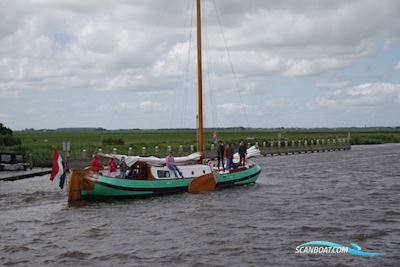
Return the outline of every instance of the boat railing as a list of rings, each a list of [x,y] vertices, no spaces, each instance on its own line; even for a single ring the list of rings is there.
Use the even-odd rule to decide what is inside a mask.
[[[339,138],[335,139],[324,139],[302,140],[275,140],[259,142],[255,141],[247,144],[247,148],[254,145],[258,148],[263,156],[285,155],[290,154],[311,153],[326,152],[330,151],[347,150],[351,149],[350,139],[346,138]],[[126,150],[114,148],[109,153],[119,154],[144,156],[153,156],[161,158],[165,157],[169,150],[173,152],[174,156],[178,157],[182,156],[186,156],[195,152],[195,145],[179,145],[177,146],[165,146],[143,147],[134,149],[130,147]],[[66,155],[68,166],[78,167],[82,167],[90,165],[91,155],[88,154],[86,149],[82,149],[79,153],[76,152],[71,155]],[[206,158],[210,158],[212,159],[217,157],[217,145],[213,144],[209,144],[206,148],[205,153]],[[97,152],[109,152],[100,148]]]

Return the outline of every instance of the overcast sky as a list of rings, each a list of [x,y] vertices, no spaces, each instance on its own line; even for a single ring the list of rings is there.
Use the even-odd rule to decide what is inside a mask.
[[[0,5],[0,122],[15,130],[27,128],[102,127],[109,129],[132,128],[168,128],[195,127],[196,107],[196,91],[195,38],[193,0],[1,0]],[[203,23],[205,117],[206,127],[244,126],[257,127],[329,127],[352,126],[400,126],[400,1],[396,0],[317,0],[313,1],[279,0],[203,0],[204,19]]]

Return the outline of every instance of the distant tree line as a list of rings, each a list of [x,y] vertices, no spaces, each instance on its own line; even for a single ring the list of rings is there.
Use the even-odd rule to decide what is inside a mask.
[[[9,128],[5,127],[1,122],[0,124],[0,135],[12,135],[13,133],[13,131]]]
[[[13,136],[13,131],[9,128],[0,123],[0,146],[8,146],[21,145],[21,141],[20,139]]]
[[[105,145],[114,145],[112,144],[119,145],[124,145],[125,143],[124,139],[120,138],[116,138],[108,137],[109,138],[104,138],[102,139],[102,143]]]

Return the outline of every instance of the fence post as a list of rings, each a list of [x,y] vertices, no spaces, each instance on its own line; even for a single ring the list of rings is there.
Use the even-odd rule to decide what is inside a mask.
[[[87,153],[86,149],[83,149],[82,152],[82,157],[83,159],[87,159]]]
[[[179,153],[182,154],[183,154],[183,146],[181,145],[179,145]]]
[[[30,169],[34,168],[33,167],[33,158],[32,153],[30,153],[28,154],[29,158]]]

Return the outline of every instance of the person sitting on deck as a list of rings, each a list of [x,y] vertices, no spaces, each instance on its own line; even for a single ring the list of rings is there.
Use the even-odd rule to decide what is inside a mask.
[[[126,177],[126,172],[128,169],[128,167],[125,161],[125,157],[123,156],[122,155],[121,161],[119,166],[120,172],[120,177],[121,179],[125,179]]]
[[[175,177],[179,178],[177,173],[179,173],[180,177],[183,178],[184,178],[183,174],[177,166],[175,162],[175,160],[172,154],[172,152],[169,152],[167,157],[166,158],[166,165],[168,168],[169,169],[174,172]]]
[[[97,155],[93,155],[93,157],[91,163],[91,170],[95,172],[99,172],[99,171],[104,169],[104,166],[100,163],[99,158],[99,156]]]
[[[131,165],[133,166],[129,167],[129,170],[127,176],[126,174],[126,179],[135,179],[137,177],[137,173],[135,169],[136,169],[135,165]]]

